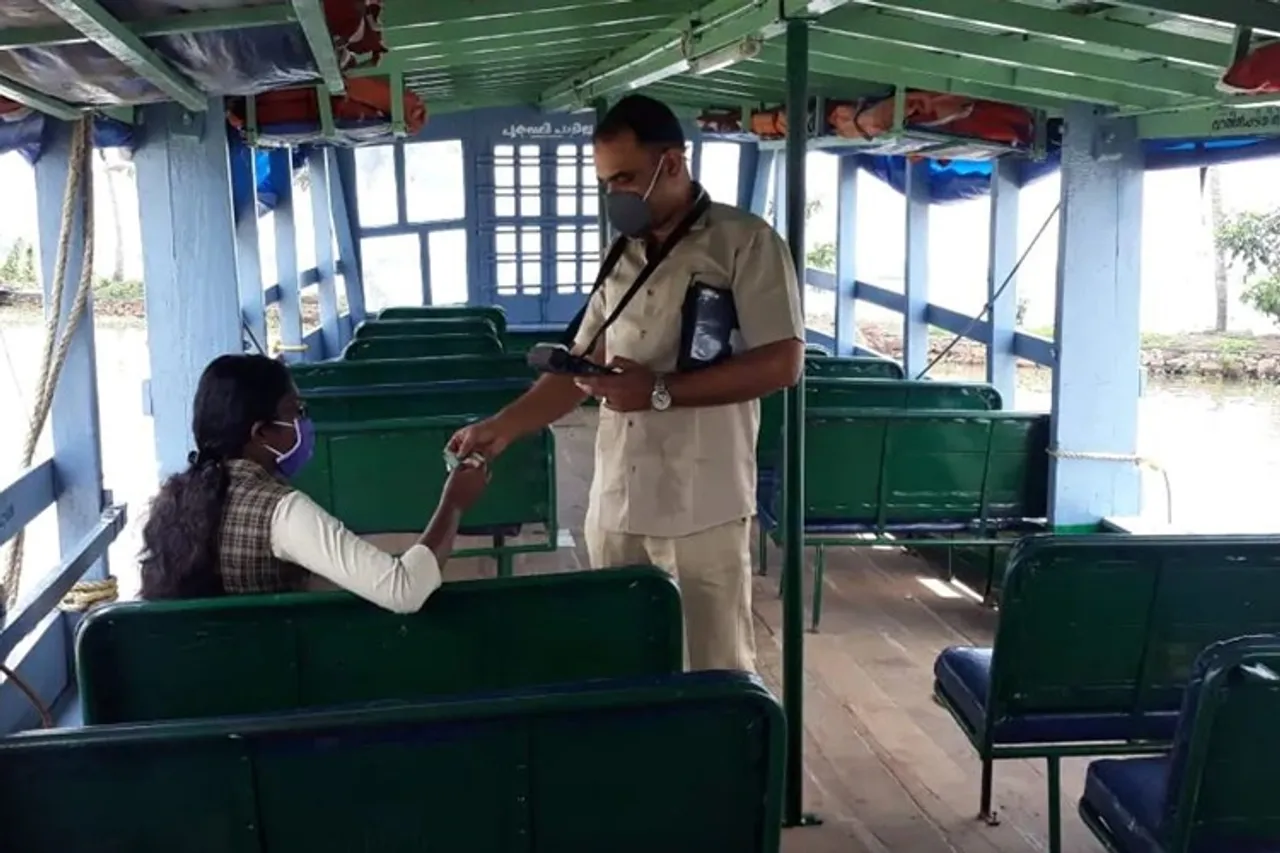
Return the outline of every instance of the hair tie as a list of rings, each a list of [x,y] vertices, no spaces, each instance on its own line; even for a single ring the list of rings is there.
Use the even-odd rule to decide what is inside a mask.
[[[220,461],[217,456],[205,450],[192,451],[188,455],[188,463],[193,467],[198,468],[216,464]]]

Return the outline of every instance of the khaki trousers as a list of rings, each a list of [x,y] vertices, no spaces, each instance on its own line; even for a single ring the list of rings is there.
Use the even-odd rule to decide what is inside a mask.
[[[755,647],[752,610],[751,520],[741,519],[681,538],[658,538],[601,530],[588,515],[585,533],[586,543],[593,569],[652,563],[670,573],[680,587],[684,613],[686,669],[692,670],[737,670],[755,672]]]

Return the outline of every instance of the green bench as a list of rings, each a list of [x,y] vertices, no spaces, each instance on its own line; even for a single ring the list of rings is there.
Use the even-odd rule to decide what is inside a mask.
[[[691,673],[640,682],[605,682],[418,704],[397,704],[265,716],[59,730],[0,740],[0,824],[6,851],[68,853],[262,853],[480,851],[495,853],[654,853],[778,853],[785,726],[780,705],[756,677],[735,673]]]
[[[935,693],[976,748],[983,765],[980,814],[990,820],[992,764],[1000,758],[1045,758],[1048,766],[1050,852],[1060,850],[1060,758],[1168,751],[1194,658],[1209,644],[1243,634],[1280,631],[1280,536],[1134,536],[1119,533],[1073,536],[1031,535],[1015,546],[1004,582],[1000,618],[993,648],[959,646],[945,649],[935,661]]]
[[[391,699],[420,701],[442,696],[609,678],[658,676],[682,669],[682,612],[678,590],[667,573],[649,566],[445,583],[415,614],[396,615],[343,592],[229,597],[194,601],[118,603],[90,612],[78,629],[74,653],[85,724],[136,723],[199,717],[258,714]]]
[[[377,321],[470,318],[481,318],[489,321],[500,338],[504,336],[507,328],[507,319],[505,311],[500,307],[494,306],[451,305],[453,306],[395,306],[384,309],[376,315]]]
[[[898,363],[879,357],[838,357],[824,356],[806,353],[806,378],[867,378],[904,379],[903,368]]]
[[[538,330],[522,329],[516,330],[508,329],[503,336],[504,347],[507,352],[524,354],[535,345],[541,343],[551,343],[558,342],[563,332],[555,330]]]
[[[419,533],[434,511],[447,475],[443,457],[444,448],[454,433],[474,419],[457,414],[426,417],[403,417],[378,420],[316,421],[316,447],[313,459],[292,482],[357,534]],[[514,443],[493,464],[493,485],[463,519],[463,535],[492,536],[493,547],[458,551],[457,556],[494,555],[500,575],[511,575],[514,554],[556,550],[558,543],[554,438],[549,427]],[[527,525],[542,525],[546,536],[537,542],[507,543]]]
[[[1080,817],[1107,849],[1116,853],[1158,853],[1180,851],[1280,851],[1280,740],[1275,736],[1276,721],[1280,719],[1280,637],[1273,634],[1238,638],[1210,646],[1199,656],[1183,705],[1171,755],[1121,760],[1105,759],[1090,763],[1079,808]]]
[[[362,340],[392,337],[434,337],[446,335],[464,335],[491,336],[501,342],[501,333],[489,318],[473,316],[431,319],[385,320],[381,319],[366,321],[356,326],[353,336],[354,340]]]
[[[533,380],[534,374],[523,355],[489,353],[480,355],[449,355],[434,357],[415,357],[378,360],[330,361],[290,366],[294,382],[305,396],[335,392],[347,393],[350,389],[371,390],[387,387],[428,384],[503,381],[515,379]]]
[[[1000,394],[993,386],[975,383],[921,381],[895,379],[887,376],[892,370],[864,362],[858,367],[845,367],[853,376],[806,376],[806,408],[845,408],[999,410],[1003,407]],[[783,399],[781,395],[773,395],[762,401],[761,424],[757,448],[758,468],[773,469],[780,465],[782,452],[783,414]],[[858,369],[866,370],[870,376],[860,376],[853,372]],[[874,376],[878,371],[887,375],[881,377]]]
[[[1008,542],[1002,536],[1042,529],[1047,512],[1049,418],[1047,414],[995,411],[832,408],[807,409],[804,460],[805,494],[805,545],[816,549],[811,628],[816,631],[820,620],[826,548],[910,543],[911,547],[991,546]],[[761,533],[781,542],[782,487],[776,478],[761,483],[758,497]],[[988,576],[984,597],[989,599],[995,590],[996,577]]]
[[[347,344],[341,355],[342,360],[420,359],[441,356],[485,356],[503,353],[501,341],[494,334],[441,334],[437,335],[357,338]]]
[[[530,389],[531,379],[521,379],[481,382],[451,382],[404,386],[383,386],[370,389],[355,388],[343,389],[343,393],[304,395],[308,414],[315,421],[350,421],[424,417],[443,415],[465,415],[476,420],[494,414]]]

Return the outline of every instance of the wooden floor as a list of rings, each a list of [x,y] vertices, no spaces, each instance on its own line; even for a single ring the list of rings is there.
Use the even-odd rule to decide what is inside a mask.
[[[894,549],[864,549],[828,552],[821,632],[806,635],[805,746],[805,808],[821,817],[822,825],[784,831],[784,853],[1016,853],[1046,849],[1046,789],[1042,763],[1010,761],[996,764],[994,794],[1000,825],[990,827],[976,819],[980,768],[971,747],[951,717],[931,699],[932,666],[938,651],[951,644],[991,642],[997,615],[937,579],[925,564]],[[560,571],[587,564],[581,533],[593,461],[594,415],[584,411],[556,428],[561,524],[569,531],[557,553],[520,556],[517,573]],[[780,557],[775,551],[770,558],[771,576],[755,578],[755,610],[760,672],[781,697],[781,603],[776,593]],[[1082,786],[1084,762],[1064,762],[1063,797],[1064,853],[1101,851],[1074,811]],[[492,572],[491,564],[468,560],[447,569],[450,579]],[[812,574],[806,580],[805,600],[808,607]]]

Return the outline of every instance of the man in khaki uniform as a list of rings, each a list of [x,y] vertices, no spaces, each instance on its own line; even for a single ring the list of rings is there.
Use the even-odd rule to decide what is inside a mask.
[[[666,106],[645,96],[629,96],[611,109],[594,133],[594,157],[612,225],[622,236],[604,265],[605,276],[590,298],[573,339],[574,352],[618,370],[614,375],[595,377],[542,376],[528,393],[495,416],[458,432],[449,446],[462,456],[477,451],[493,458],[512,441],[558,420],[592,394],[601,401],[593,480],[585,532],[590,559],[596,568],[650,562],[672,573],[682,589],[689,668],[755,670],[751,598],[750,518],[755,514],[756,454],[760,397],[795,384],[804,365],[804,327],[794,266],[785,242],[764,220],[739,208],[711,202],[687,171],[680,123]]]

